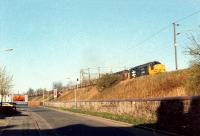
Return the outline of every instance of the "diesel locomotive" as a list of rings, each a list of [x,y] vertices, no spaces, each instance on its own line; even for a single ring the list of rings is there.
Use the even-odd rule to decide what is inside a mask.
[[[165,72],[166,70],[165,65],[160,63],[161,62],[155,61],[147,63],[131,68],[129,71],[129,74],[130,78],[137,77],[145,75],[153,75],[159,73]]]
[[[166,70],[165,65],[160,63],[161,62],[155,61],[151,61],[153,62],[150,62],[137,66],[134,67],[129,69],[130,70],[125,70],[114,73],[115,75],[122,76],[120,77],[124,80],[130,78],[134,78],[146,75],[153,75],[159,73],[165,72]]]

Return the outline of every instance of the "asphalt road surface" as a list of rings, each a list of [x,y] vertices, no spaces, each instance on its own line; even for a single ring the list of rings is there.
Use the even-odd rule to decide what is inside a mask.
[[[137,128],[134,128],[126,124],[121,123],[104,119],[98,117],[88,116],[67,112],[63,112],[46,108],[39,107],[37,108],[24,108],[20,109],[19,113],[11,117],[6,118],[7,124],[3,126],[0,126],[1,131],[0,132],[0,136],[55,136],[162,136],[152,132]]]

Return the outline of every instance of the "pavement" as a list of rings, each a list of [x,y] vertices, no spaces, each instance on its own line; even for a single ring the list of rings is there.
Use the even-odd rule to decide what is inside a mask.
[[[67,112],[60,111],[52,109],[40,107],[36,107],[34,108],[22,108],[18,109],[19,113],[10,117],[5,118],[4,121],[7,122],[2,125],[0,121],[0,136],[164,136],[164,135],[138,128],[134,128],[133,126],[129,124],[102,118],[101,117],[89,116],[75,113]]]

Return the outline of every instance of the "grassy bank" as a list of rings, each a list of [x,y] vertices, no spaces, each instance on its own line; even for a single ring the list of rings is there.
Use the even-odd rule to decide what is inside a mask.
[[[140,98],[159,97],[180,96],[186,96],[185,87],[186,80],[188,79],[189,75],[188,70],[178,70],[180,71],[175,71],[157,74],[158,75],[148,76],[144,76],[133,79],[131,79],[125,80],[120,82],[114,86],[108,88],[101,92],[98,91],[96,86],[91,86],[83,88],[79,88],[77,91],[77,100],[87,100],[108,99],[114,99],[135,98]],[[74,100],[74,90],[63,90],[63,93],[56,99],[59,101],[65,101]],[[42,100],[42,96],[40,96],[31,98],[29,99],[33,101],[36,100]],[[46,93],[45,98],[48,97]],[[52,97],[53,99],[53,93],[52,95],[51,93]]]

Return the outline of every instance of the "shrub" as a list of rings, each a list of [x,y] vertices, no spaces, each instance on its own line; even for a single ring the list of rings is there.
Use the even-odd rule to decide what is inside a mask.
[[[190,75],[186,83],[186,91],[188,95],[200,95],[200,38],[194,37],[196,36],[191,36],[190,41],[191,39],[191,46],[187,48],[189,49],[187,51],[192,58],[193,58],[192,63],[193,64],[191,68],[190,69]]]
[[[97,80],[97,87],[98,91],[102,91],[106,89],[107,88],[111,87],[117,84],[121,79],[121,77],[116,75],[110,74],[106,74],[104,75]]]
[[[6,71],[5,68],[0,68],[0,95],[2,96],[0,102],[1,100],[0,104],[1,102],[0,106],[2,106],[3,98],[4,95],[8,94],[12,86],[12,77],[8,76]]]
[[[190,75],[187,81],[186,82],[186,93],[189,95],[200,95],[200,63],[196,63],[198,64],[194,64],[190,69]]]

